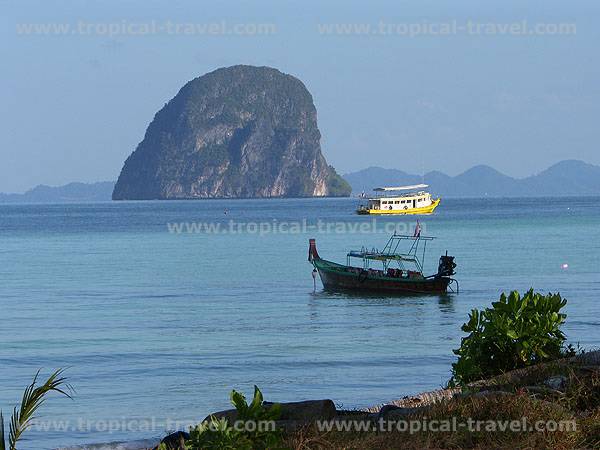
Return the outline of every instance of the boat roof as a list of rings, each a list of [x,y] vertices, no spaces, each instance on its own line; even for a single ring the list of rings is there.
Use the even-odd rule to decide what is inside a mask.
[[[414,191],[412,192],[400,193],[396,194],[392,194],[384,195],[386,194],[377,195],[368,198],[369,200],[378,201],[382,199],[398,199],[411,198],[427,194],[425,191]]]
[[[423,241],[427,242],[435,239],[435,237],[417,235],[419,236],[402,235],[394,233],[391,237],[383,250],[379,251],[374,249],[370,250],[364,248],[360,250],[351,251],[347,253],[348,257],[360,258],[364,259],[384,261],[392,260],[401,261],[415,262],[420,265],[422,264],[417,255],[419,241]],[[399,244],[404,241],[411,241],[412,243],[410,250],[406,253],[402,253],[398,252]],[[426,251],[423,248],[423,253]]]
[[[352,257],[366,259],[382,261],[394,260],[398,261],[402,261],[415,262],[416,258],[412,255],[404,254],[387,254],[379,252],[373,251],[350,251],[346,256]]]
[[[412,190],[423,189],[429,187],[429,185],[425,184],[419,184],[415,185],[404,186],[390,187],[378,187],[374,188],[374,191],[382,192],[387,191],[407,191]]]

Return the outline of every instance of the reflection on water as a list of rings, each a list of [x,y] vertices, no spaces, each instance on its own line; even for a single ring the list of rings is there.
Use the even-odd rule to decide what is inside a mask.
[[[348,306],[370,306],[381,305],[393,307],[411,307],[428,303],[438,304],[442,312],[453,312],[452,306],[455,298],[459,297],[459,294],[450,293],[444,294],[399,294],[380,292],[361,292],[346,290],[335,290],[323,289],[315,292],[311,293],[309,298],[314,302],[316,307],[318,301],[348,301]]]

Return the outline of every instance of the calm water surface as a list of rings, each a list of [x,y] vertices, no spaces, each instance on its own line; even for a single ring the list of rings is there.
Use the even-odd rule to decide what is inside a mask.
[[[0,408],[9,413],[37,369],[68,367],[69,380],[77,391],[73,400],[54,397],[41,410],[42,419],[58,421],[49,432],[32,432],[22,449],[45,449],[82,444],[160,437],[169,426],[168,420],[198,421],[211,411],[227,407],[229,391],[234,388],[250,393],[254,384],[261,386],[267,399],[277,401],[328,398],[345,407],[363,407],[443,385],[449,377],[453,349],[460,345],[460,327],[471,309],[485,307],[505,290],[535,288],[541,291],[559,291],[568,299],[566,332],[570,341],[586,347],[600,347],[600,198],[572,199],[446,200],[435,215],[422,219],[427,234],[439,237],[430,247],[425,271],[434,273],[439,255],[447,249],[457,258],[460,295],[398,298],[336,295],[323,292],[320,285],[314,294],[310,264],[306,261],[308,237],[316,237],[321,256],[343,262],[347,251],[366,245],[383,248],[390,226],[409,227],[412,219],[393,217],[378,219],[376,232],[341,233],[338,222],[371,226],[373,218],[353,215],[355,200],[341,199],[104,203],[68,205],[0,205]],[[321,222],[336,224],[328,230],[308,229],[295,233],[254,233],[253,224],[236,233],[170,233],[166,224],[183,222],[236,223],[287,223],[304,221],[309,228]],[[130,423],[134,430],[107,431],[108,420]]]

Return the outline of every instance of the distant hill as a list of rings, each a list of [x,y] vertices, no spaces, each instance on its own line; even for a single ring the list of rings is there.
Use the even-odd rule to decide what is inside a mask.
[[[364,192],[368,194],[377,186],[392,186],[418,184],[424,181],[431,186],[431,192],[446,197],[515,197],[532,196],[536,197],[551,196],[583,196],[600,195],[600,167],[574,160],[563,161],[536,175],[520,179],[512,178],[484,165],[476,166],[457,176],[453,177],[438,171],[429,172],[424,177],[407,173],[400,170],[372,167],[342,176],[352,187],[353,196]],[[54,187],[40,185],[22,194],[0,194],[0,203],[62,203],[110,201],[115,182],[79,183],[75,182],[62,186]]]
[[[40,185],[22,194],[4,194],[0,193],[0,203],[62,203],[87,202],[110,201],[115,182],[109,182],[85,183],[74,182],[63,186],[53,187],[44,185]]]
[[[373,188],[379,186],[389,186],[410,185],[424,182],[430,185],[432,192],[447,197],[496,197],[551,196],[600,195],[600,167],[575,160],[566,160],[558,163],[538,174],[526,178],[518,179],[505,175],[490,167],[484,165],[476,166],[457,176],[453,177],[437,171],[427,173],[424,177],[407,173],[400,170],[372,167],[356,172],[347,174],[342,177],[352,186],[353,196],[364,192],[370,194]]]

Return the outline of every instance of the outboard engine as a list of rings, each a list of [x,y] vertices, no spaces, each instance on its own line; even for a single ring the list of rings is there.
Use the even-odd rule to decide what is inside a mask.
[[[456,257],[450,256],[449,257],[446,251],[446,255],[441,256],[439,263],[437,277],[450,277],[456,274],[454,269],[458,266],[454,261]]]

